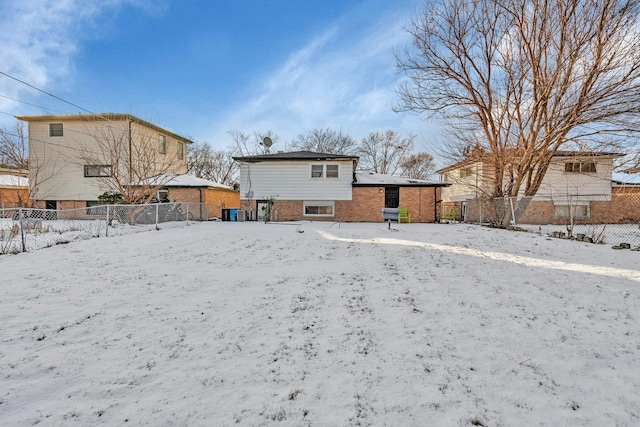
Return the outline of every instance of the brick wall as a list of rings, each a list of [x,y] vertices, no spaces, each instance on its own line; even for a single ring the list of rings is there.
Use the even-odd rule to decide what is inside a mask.
[[[169,188],[169,198],[171,202],[179,202],[192,204],[194,205],[190,212],[194,220],[198,220],[202,219],[207,220],[214,217],[221,218],[223,208],[240,208],[240,200],[239,193],[234,191],[221,189],[207,188],[191,188]],[[201,202],[204,206],[195,206]]]

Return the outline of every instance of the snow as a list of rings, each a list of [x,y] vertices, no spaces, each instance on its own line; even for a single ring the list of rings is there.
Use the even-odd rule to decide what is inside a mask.
[[[165,184],[165,186],[172,187],[205,187],[226,189],[230,190],[233,189],[229,186],[221,184],[201,178],[196,177],[191,175],[183,174],[175,176]]]
[[[212,222],[71,243],[22,254],[0,256],[0,419],[5,426],[169,425],[400,426],[449,425],[640,425],[640,286],[639,252],[616,251],[606,246],[462,224],[378,224]]]
[[[387,184],[399,185],[424,184],[443,184],[436,181],[431,181],[419,179],[402,177],[398,176],[369,172],[371,173],[356,173],[356,182],[359,184],[378,184],[382,185]]]
[[[20,176],[12,175],[0,175],[0,187],[11,188],[29,188],[28,178]]]

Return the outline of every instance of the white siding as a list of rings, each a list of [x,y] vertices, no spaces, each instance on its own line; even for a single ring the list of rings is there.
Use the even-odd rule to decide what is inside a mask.
[[[279,161],[252,163],[240,163],[240,194],[242,199],[266,199],[272,197],[279,200],[352,200],[353,162],[349,161]],[[339,178],[311,178],[311,164],[339,164]]]
[[[613,160],[610,158],[594,157],[583,159],[568,158],[554,160],[550,166],[545,176],[538,192],[535,198],[553,198],[555,201],[560,202],[569,195],[611,195],[611,179],[613,167]],[[581,173],[565,172],[565,162],[578,162],[576,161],[591,162],[596,162],[596,173]]]

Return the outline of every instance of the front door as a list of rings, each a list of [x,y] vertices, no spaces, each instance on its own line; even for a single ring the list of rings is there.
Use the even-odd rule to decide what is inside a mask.
[[[385,208],[397,208],[399,205],[399,187],[385,187]]]
[[[256,210],[257,208],[256,219],[259,221],[263,221],[268,212],[268,201],[264,200],[258,200],[257,203]]]

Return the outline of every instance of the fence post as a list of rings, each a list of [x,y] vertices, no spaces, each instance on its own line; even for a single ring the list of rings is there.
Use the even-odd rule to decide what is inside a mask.
[[[509,197],[510,207],[512,216],[513,224],[514,227],[517,226],[516,218],[515,217],[515,213],[513,205],[513,197]]]
[[[106,226],[105,237],[108,237],[109,224],[110,212],[110,205],[106,205]]]
[[[24,214],[22,208],[19,208],[19,216],[20,230],[21,236],[22,252],[26,252],[26,243],[24,233]]]
[[[155,221],[155,224],[156,230],[159,230],[159,224],[158,226],[159,216],[159,203],[156,203]]]

